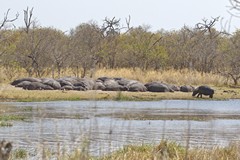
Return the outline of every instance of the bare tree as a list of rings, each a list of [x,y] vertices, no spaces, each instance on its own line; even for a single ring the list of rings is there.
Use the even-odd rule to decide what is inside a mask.
[[[118,53],[119,43],[120,45],[119,39],[121,34],[125,34],[129,32],[132,28],[130,25],[131,18],[129,15],[129,17],[125,19],[126,23],[126,26],[121,25],[121,19],[117,19],[114,17],[111,19],[106,17],[103,22],[103,24],[101,28],[102,34],[104,38],[104,45],[103,47],[107,53],[108,55],[106,60],[105,58],[106,64],[107,62],[107,67],[112,68],[116,67],[116,58]]]
[[[25,28],[25,32],[28,33],[31,26],[33,22],[32,18],[33,14],[33,7],[30,11],[28,8],[28,6],[26,10],[24,10],[24,18]]]
[[[8,9],[6,13],[5,13],[2,21],[0,21],[0,31],[9,23],[11,23],[18,19],[19,15],[18,13],[16,14],[14,18],[10,19],[9,16],[10,9]],[[8,32],[8,34],[5,33],[7,32],[0,32],[0,47],[1,45],[6,46],[3,48],[6,48],[7,45],[6,44],[7,40],[8,42],[8,37],[12,36],[11,35],[10,33],[12,32]],[[6,50],[1,48],[0,51],[0,56],[4,54],[6,51]]]
[[[214,61],[217,56],[217,42],[218,38],[222,33],[223,32],[218,32],[214,27],[216,23],[219,19],[219,17],[215,17],[217,18],[212,18],[211,20],[203,19],[202,22],[198,23],[197,22],[195,29],[201,32],[195,32],[198,33],[198,43],[200,47],[198,49],[199,53],[197,54],[199,58],[198,60],[200,63],[200,70],[202,73],[206,73],[212,71],[214,65]]]

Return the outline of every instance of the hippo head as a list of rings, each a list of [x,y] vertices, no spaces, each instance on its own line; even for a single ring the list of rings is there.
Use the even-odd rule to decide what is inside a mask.
[[[197,91],[199,90],[195,89],[192,94],[192,96],[194,96],[199,92]]]

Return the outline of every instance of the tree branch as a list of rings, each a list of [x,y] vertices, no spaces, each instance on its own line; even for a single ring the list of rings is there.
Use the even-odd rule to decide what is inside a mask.
[[[0,29],[1,29],[7,24],[5,23],[10,23],[16,20],[17,18],[18,20],[19,14],[18,12],[15,16],[16,17],[12,19],[8,19],[8,15],[10,11],[10,9],[8,9],[6,13],[5,12],[4,17],[1,23],[0,24]]]
[[[25,29],[26,33],[28,33],[31,25],[32,23],[33,7],[29,12],[28,8],[28,6],[26,10],[24,10],[24,20],[26,28]]]

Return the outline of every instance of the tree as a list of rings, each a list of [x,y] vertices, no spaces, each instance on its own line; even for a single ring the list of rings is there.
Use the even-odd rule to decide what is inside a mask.
[[[15,77],[17,77],[20,73],[20,69],[21,71],[19,64],[16,60],[15,56],[14,55],[16,51],[16,45],[18,42],[20,38],[20,32],[15,30],[1,30],[0,33],[2,39],[4,39],[0,44],[0,51],[2,54],[0,57],[0,63],[3,68],[2,69],[2,70],[5,74],[5,78],[9,79],[10,80]]]
[[[130,67],[134,68],[138,67],[144,70],[151,69],[149,68],[159,69],[164,63],[167,57],[167,54],[165,49],[160,43],[161,38],[162,38],[160,34],[157,33],[155,34],[147,30],[150,28],[147,26],[140,26],[136,28],[132,28],[125,36],[125,43],[123,47],[124,47],[125,58],[124,60],[126,64],[127,62],[128,67]]]
[[[47,41],[52,43],[51,44],[48,51],[46,51],[49,57],[49,61],[51,62],[52,74],[52,78],[54,78],[55,77],[54,72],[55,68],[57,71],[57,76],[59,77],[61,76],[61,72],[63,68],[69,66],[71,55],[72,57],[70,50],[70,42],[69,37],[65,35],[62,31],[50,28],[45,28],[46,32],[48,32],[48,36],[46,38]]]
[[[24,32],[22,32],[20,41],[18,42],[16,52],[16,56],[17,60],[24,69],[28,72],[29,76],[33,76],[34,73],[36,77],[41,77],[45,74],[49,73],[51,71],[51,67],[53,63],[51,61],[51,57],[50,57],[52,49],[52,44],[50,44],[54,42],[54,37],[50,36],[52,35],[52,30],[49,28],[38,28],[34,27],[34,28],[29,30],[28,33]]]
[[[196,60],[195,61],[194,51],[194,47],[197,43],[195,42],[194,33],[193,29],[190,28],[186,26],[184,26],[181,30],[177,31],[165,32],[162,33],[163,36],[162,41],[161,39],[163,45],[166,49],[169,55],[169,57],[168,66],[172,67],[175,69],[183,69],[187,68],[192,69],[194,65]]]
[[[198,45],[197,45],[199,53],[197,54],[198,58],[198,61],[200,65],[199,68],[202,73],[207,73],[212,71],[214,66],[214,62],[217,56],[217,48],[218,38],[222,33],[223,32],[218,32],[214,27],[216,23],[219,19],[219,17],[215,18],[210,19],[212,20],[203,19],[202,22],[196,24],[196,25],[195,29],[197,30],[196,35],[198,39]]]
[[[237,30],[233,35],[226,40],[222,41],[221,50],[221,55],[217,58],[219,58],[218,62],[220,67],[219,66],[218,72],[225,76],[225,77],[229,77],[233,80],[234,84],[234,85],[238,85],[238,82],[240,78],[240,30]]]
[[[126,20],[126,26],[121,25],[121,20],[114,17],[111,19],[106,17],[103,22],[103,24],[101,28],[101,30],[103,37],[103,44],[102,42],[103,53],[105,56],[104,60],[106,65],[106,67],[113,68],[115,68],[117,64],[117,58],[121,52],[122,50],[120,45],[121,41],[121,36],[127,34],[130,30],[131,32],[132,27],[130,27],[131,16],[130,18],[130,16],[124,20]]]
[[[49,74],[51,72],[52,64],[54,64],[52,61],[53,49],[54,51],[52,44],[55,44],[56,31],[54,29],[48,28],[42,28],[36,25],[36,20],[32,20],[33,10],[34,9],[28,10],[28,7],[27,10],[24,10],[24,17],[25,27],[21,29],[21,37],[18,43],[17,42],[16,58],[19,63],[20,63],[21,67],[25,69],[27,72],[29,76],[33,76],[35,74],[36,77],[41,77],[45,74]]]
[[[104,38],[103,48],[106,56],[105,60],[106,60],[107,67],[111,68],[115,68],[116,64],[116,57],[118,52],[117,50],[119,43],[119,37],[121,33],[120,20],[121,19],[117,19],[114,17],[111,19],[110,19],[106,17],[104,20],[103,27],[102,25],[101,31]]]
[[[71,44],[73,48],[72,63],[71,67],[76,67],[77,69],[76,73],[77,77],[79,76],[78,72],[80,67],[83,68],[83,72],[81,73],[81,77],[85,77],[87,73],[87,71],[92,70],[94,70],[97,64],[101,59],[101,45],[102,35],[101,30],[95,23],[91,22],[89,23],[85,23],[80,25],[76,27],[76,29],[72,31],[70,38],[71,38]]]
[[[17,64],[14,62],[12,54],[14,53],[16,47],[15,45],[18,38],[18,33],[13,30],[14,26],[12,23],[16,20],[17,20],[19,16],[18,12],[13,18],[9,18],[9,14],[10,10],[9,8],[6,13],[4,15],[2,20],[0,20],[0,62],[3,67],[4,65],[3,73],[4,71],[5,75],[8,79],[11,79],[20,71],[16,70]]]
[[[15,17],[10,19],[8,16],[9,16],[10,9],[8,9],[6,13],[5,13],[3,18],[1,22],[0,20],[0,31],[4,29],[6,30],[8,29],[9,31],[10,26],[7,26],[7,25],[12,23],[13,22],[18,19],[19,15],[18,12],[15,16]],[[2,46],[0,49],[0,56],[4,54],[6,51],[3,46],[4,46],[7,44],[10,44],[6,41],[8,41],[8,37],[9,37],[13,36],[11,34],[12,32],[5,31],[7,32],[2,31],[0,34],[0,46]]]

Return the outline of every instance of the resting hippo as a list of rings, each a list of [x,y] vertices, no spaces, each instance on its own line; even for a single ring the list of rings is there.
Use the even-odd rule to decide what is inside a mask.
[[[187,85],[183,85],[185,86],[181,86],[180,89],[181,92],[193,92],[195,88],[193,86]]]
[[[199,97],[199,95],[202,99],[202,95],[209,95],[210,98],[213,98],[214,90],[207,86],[200,86],[196,88],[193,92],[192,96],[198,95],[196,96]]]
[[[147,91],[154,92],[173,92],[175,91],[171,88],[169,88],[169,85],[161,82],[155,81],[154,82],[150,82],[146,84],[145,85],[146,89],[147,87]]]

